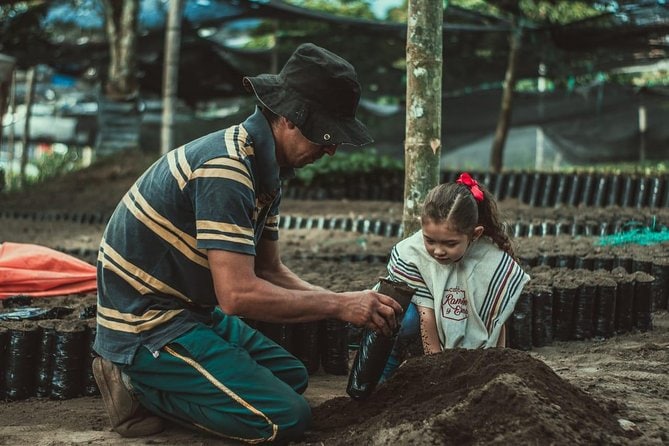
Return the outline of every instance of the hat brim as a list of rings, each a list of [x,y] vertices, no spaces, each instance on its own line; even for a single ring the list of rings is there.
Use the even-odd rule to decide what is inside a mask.
[[[359,146],[371,143],[373,139],[364,124],[355,117],[345,117],[328,114],[322,107],[310,101],[301,98],[299,94],[286,85],[280,75],[263,74],[253,77],[243,77],[243,84],[246,90],[255,94],[260,103],[276,114],[284,116],[296,125],[307,139],[316,144],[322,145],[345,144]]]

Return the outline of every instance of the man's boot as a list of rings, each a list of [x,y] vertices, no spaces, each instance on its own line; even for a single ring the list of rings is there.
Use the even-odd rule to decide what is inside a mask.
[[[164,430],[164,424],[161,418],[152,414],[142,406],[124,383],[120,368],[110,361],[97,356],[93,361],[92,366],[93,374],[101,394],[103,402],[112,425],[112,430],[124,437],[137,437],[155,434]]]

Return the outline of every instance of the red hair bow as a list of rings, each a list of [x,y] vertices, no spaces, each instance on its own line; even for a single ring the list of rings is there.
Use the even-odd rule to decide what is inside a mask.
[[[456,183],[462,184],[468,187],[475,199],[479,202],[484,199],[484,195],[483,191],[479,187],[478,182],[472,178],[470,174],[463,172],[456,181]]]

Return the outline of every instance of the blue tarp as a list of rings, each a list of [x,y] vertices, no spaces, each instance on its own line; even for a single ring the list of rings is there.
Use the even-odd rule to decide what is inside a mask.
[[[44,19],[44,25],[63,24],[71,24],[83,29],[95,29],[102,28],[104,23],[104,13],[98,0],[82,0],[76,8],[70,2],[62,0],[54,0]],[[212,0],[185,0],[183,13],[184,19],[194,24],[211,21],[230,19],[242,16],[252,9],[249,5],[262,2],[245,2],[244,6],[236,2],[220,2]],[[169,5],[166,0],[140,0],[139,27],[150,30],[163,27],[168,13]]]

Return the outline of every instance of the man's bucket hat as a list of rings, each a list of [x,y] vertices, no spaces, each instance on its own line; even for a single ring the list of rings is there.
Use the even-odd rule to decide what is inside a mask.
[[[306,43],[299,46],[291,56],[278,75],[264,74],[253,77],[244,77],[243,82],[246,89],[253,92],[261,103],[274,113],[285,117],[295,124],[306,138],[318,145],[347,144],[359,146],[373,141],[365,126],[355,116],[360,97],[361,90],[354,67],[344,59],[329,51],[310,43]]]

